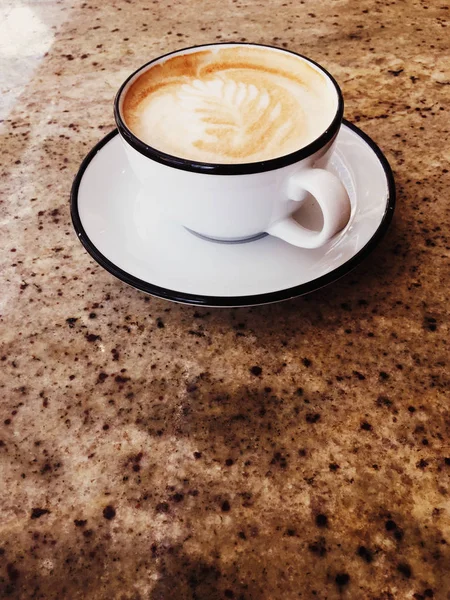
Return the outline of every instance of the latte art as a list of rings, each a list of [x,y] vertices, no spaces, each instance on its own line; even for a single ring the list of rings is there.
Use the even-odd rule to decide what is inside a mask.
[[[200,51],[182,56],[175,56],[152,67],[135,80],[126,94],[122,110],[126,124],[137,137],[149,145],[171,155],[197,161],[215,163],[239,163],[261,161],[285,155],[300,149],[314,140],[330,125],[336,111],[337,101],[336,95],[325,75],[300,58],[291,54],[249,46]]]
[[[254,85],[219,76],[206,81],[195,80],[192,84],[184,84],[174,99],[178,107],[177,116],[178,128],[182,128],[185,122],[189,123],[183,143],[189,142],[189,155],[204,156],[210,160],[217,159],[235,162],[256,155],[263,147],[265,153],[276,153],[285,143],[290,135],[296,135],[294,119],[290,117],[283,118],[283,109],[281,101],[277,99],[276,95]]]

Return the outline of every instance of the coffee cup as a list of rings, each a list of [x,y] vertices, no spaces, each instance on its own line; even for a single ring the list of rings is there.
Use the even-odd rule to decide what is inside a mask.
[[[191,231],[209,239],[228,242],[249,241],[267,233],[299,247],[314,248],[322,246],[347,225],[351,210],[348,194],[340,180],[326,169],[343,116],[343,98],[338,84],[324,68],[308,58],[287,50],[258,44],[220,43],[193,47],[169,53],[142,66],[126,79],[116,95],[114,109],[117,126],[131,167],[149,197],[156,201],[167,215]],[[303,202],[312,196],[321,209],[323,225],[319,231],[304,228],[293,216]]]

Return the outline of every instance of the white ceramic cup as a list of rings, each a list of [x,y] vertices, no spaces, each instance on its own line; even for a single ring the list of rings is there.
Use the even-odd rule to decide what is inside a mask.
[[[127,78],[117,93],[114,108],[115,118],[131,168],[148,194],[162,205],[167,215],[195,233],[211,239],[223,241],[247,241],[268,233],[296,246],[314,249],[325,244],[349,222],[351,206],[348,195],[341,181],[326,169],[343,117],[343,98],[338,84],[324,68],[307,58],[283,49],[265,46],[268,52],[289,52],[325,75],[331,83],[330,90],[338,96],[336,113],[328,128],[311,143],[286,156],[258,162],[239,164],[212,164],[193,161],[169,155],[148,145],[134,135],[127,126],[122,115],[123,100],[131,84],[148,69],[170,57],[221,46],[241,46],[245,44],[212,44],[179,50],[156,59],[144,65]],[[321,231],[314,231],[301,226],[292,216],[309,194],[315,198],[323,214],[323,225]]]

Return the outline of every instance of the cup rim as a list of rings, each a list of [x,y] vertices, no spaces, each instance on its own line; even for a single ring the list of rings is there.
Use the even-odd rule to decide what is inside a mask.
[[[343,119],[344,103],[342,92],[336,80],[323,66],[306,56],[288,49],[266,44],[247,42],[212,42],[214,43],[195,45],[175,50],[154,58],[138,68],[126,78],[120,87],[114,99],[114,116],[121,137],[135,150],[146,157],[159,163],[170,167],[191,172],[218,175],[236,175],[260,173],[282,168],[305,159],[312,155],[332,141],[338,132]],[[151,64],[171,56],[195,49],[207,48],[213,46],[251,46],[267,48],[284,52],[298,57],[312,64],[323,73],[332,82],[337,94],[337,105],[336,112],[331,122],[325,131],[309,144],[291,153],[271,159],[246,163],[210,163],[197,161],[168,154],[143,142],[126,125],[119,106],[122,94],[130,81],[139,73],[147,69]]]

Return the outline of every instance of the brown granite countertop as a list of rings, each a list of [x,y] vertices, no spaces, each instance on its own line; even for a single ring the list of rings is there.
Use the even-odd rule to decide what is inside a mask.
[[[450,599],[449,260],[450,256],[449,11],[444,0],[386,2],[207,0],[203,2],[53,0],[3,1],[0,10],[4,31],[0,44],[2,103],[1,144],[1,269],[0,598],[29,599],[211,600],[229,598],[250,600],[333,599]],[[72,179],[84,155],[113,126],[112,101],[116,88],[128,73],[149,58],[179,47],[216,40],[244,40],[276,44],[304,53],[324,64],[341,83],[346,100],[346,116],[380,143],[393,167],[398,188],[398,210],[388,236],[365,263],[334,286],[294,301],[255,309],[209,310],[176,305],[146,296],[118,282],[89,258],[71,229],[68,199]]]

